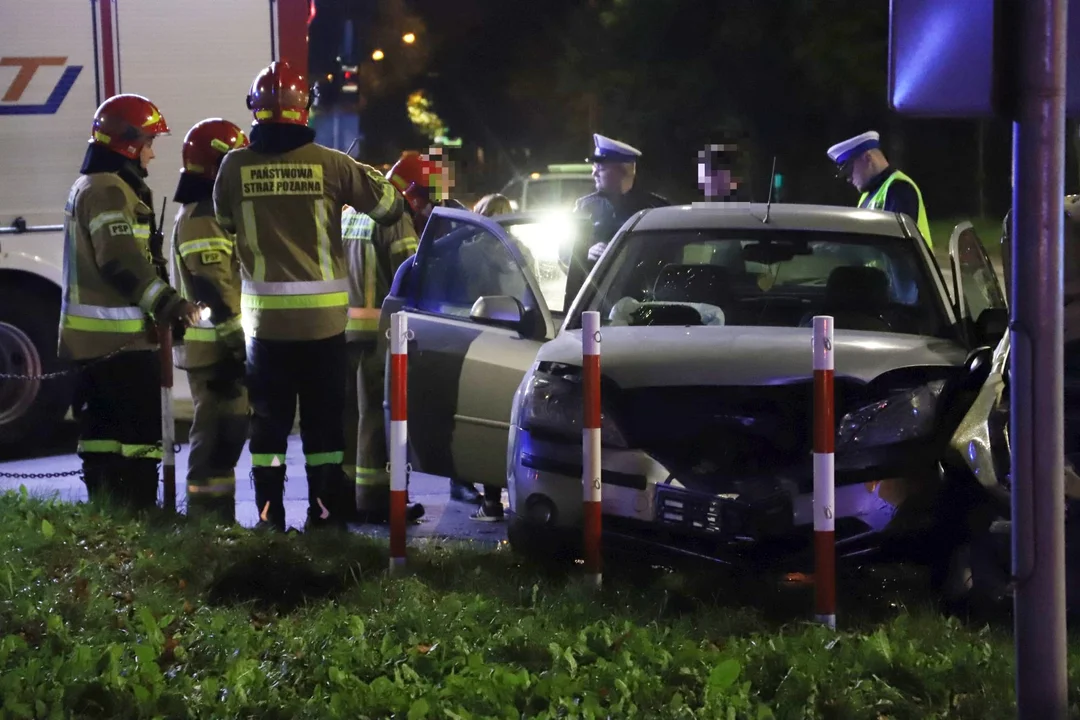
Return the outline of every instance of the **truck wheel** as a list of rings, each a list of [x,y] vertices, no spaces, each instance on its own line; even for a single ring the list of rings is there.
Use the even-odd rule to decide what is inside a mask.
[[[58,328],[60,315],[60,300],[58,294],[49,294],[13,284],[0,288],[0,443],[39,441],[51,435],[62,421],[71,404],[75,378],[70,374],[44,380],[41,375],[70,370],[71,366],[57,357]],[[10,379],[4,375],[23,376]]]

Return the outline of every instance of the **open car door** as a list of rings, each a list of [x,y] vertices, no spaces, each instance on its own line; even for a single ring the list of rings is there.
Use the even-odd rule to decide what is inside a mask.
[[[970,347],[987,346],[996,346],[1008,328],[1009,312],[998,271],[988,255],[983,244],[970,222],[962,222],[955,227],[949,242],[949,252],[953,286],[952,291],[956,315],[962,325]]]
[[[505,486],[507,445],[513,396],[543,342],[553,338],[562,319],[549,311],[549,302],[561,310],[566,277],[556,261],[551,263],[533,227],[532,247],[521,237],[530,238],[530,232],[514,232],[516,215],[492,219],[468,211],[437,207],[427,222],[414,261],[395,283],[395,293],[384,301],[380,326],[389,327],[391,312],[406,311],[411,338],[408,344],[408,396],[409,440],[415,469],[468,482]],[[535,224],[522,219],[521,227]]]

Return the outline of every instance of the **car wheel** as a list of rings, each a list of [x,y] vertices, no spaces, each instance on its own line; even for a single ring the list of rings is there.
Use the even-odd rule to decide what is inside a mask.
[[[13,283],[0,288],[0,374],[20,376],[24,378],[0,378],[0,443],[43,441],[57,429],[71,405],[74,390],[75,376],[70,374],[43,379],[42,375],[70,370],[70,364],[58,358],[57,349],[61,306],[59,295]]]

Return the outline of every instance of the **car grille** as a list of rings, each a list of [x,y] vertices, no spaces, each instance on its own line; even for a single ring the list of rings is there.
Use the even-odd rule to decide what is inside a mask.
[[[812,450],[813,392],[812,380],[783,385],[740,387],[665,387],[625,390],[618,393],[612,408],[620,428],[631,445],[649,452],[682,479],[718,477],[741,478],[767,476],[806,463]],[[836,379],[836,420],[860,402],[861,385]]]
[[[756,493],[757,497],[743,496],[720,497],[713,495],[689,491],[669,485],[657,485],[656,490],[656,521],[662,525],[671,526],[685,532],[708,535],[722,533],[733,536],[743,536],[757,539],[790,531],[793,525],[792,502],[789,494],[777,488],[769,492]]]

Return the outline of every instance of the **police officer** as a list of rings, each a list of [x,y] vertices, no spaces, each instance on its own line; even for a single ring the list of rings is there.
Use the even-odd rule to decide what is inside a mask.
[[[124,94],[107,99],[95,112],[91,136],[78,179],[71,188],[65,208],[65,239],[63,263],[63,293],[58,354],[81,367],[74,408],[79,425],[79,453],[90,500],[106,496],[139,510],[156,506],[161,440],[160,366],[154,322],[190,325],[198,320],[200,308],[183,299],[159,276],[151,256],[150,237],[157,231],[152,194],[145,182],[154,139],[170,131],[156,105],[138,95]]]
[[[346,476],[355,477],[357,518],[360,522],[385,523],[389,518],[390,485],[383,405],[384,394],[386,342],[378,332],[381,307],[398,268],[417,252],[418,236],[412,215],[407,210],[393,226],[380,226],[370,216],[347,206],[342,213],[342,234],[349,274],[349,318],[346,331],[350,367],[345,420],[346,444],[345,464]],[[406,507],[406,518],[413,522],[424,515],[424,507],[417,502]],[[404,173],[400,161],[387,174]]]
[[[222,162],[213,193],[216,216],[224,230],[236,233],[242,278],[241,308],[247,336],[247,381],[253,414],[250,446],[260,526],[283,531],[286,523],[283,500],[287,443],[299,399],[301,432],[308,485],[307,528],[344,527],[352,500],[344,473],[344,393],[348,366],[345,338],[349,299],[345,255],[341,239],[341,212],[347,203],[380,223],[392,226],[402,214],[402,201],[394,189],[378,172],[341,152],[318,145],[307,123],[312,98],[307,78],[282,61],[275,61],[256,76],[247,100],[255,118],[250,146],[230,151]]]
[[[212,194],[218,168],[227,151],[249,145],[240,127],[224,119],[206,119],[193,126],[186,135],[182,150],[183,167],[173,200],[182,205],[175,219],[172,243],[173,275],[183,296],[206,306],[211,313],[187,331],[183,341],[173,347],[174,364],[187,371],[194,406],[187,477],[187,503],[189,517],[208,516],[229,524],[235,520],[235,468],[247,438],[248,414],[247,392],[243,383],[245,342],[240,315],[240,276],[233,235],[225,231],[215,219]]]
[[[594,153],[588,160],[594,165],[592,170],[596,191],[575,201],[574,212],[590,216],[593,230],[589,239],[586,258],[580,257],[580,248],[575,250],[575,262],[570,263],[567,282],[567,298],[575,297],[588,273],[602,254],[607,244],[623,224],[636,213],[644,209],[670,205],[665,198],[640,188],[636,181],[636,164],[642,153],[631,145],[594,133]]]
[[[905,213],[915,221],[920,232],[931,249],[933,245],[922,195],[917,185],[909,176],[889,164],[880,148],[880,135],[875,131],[870,131],[833,145],[826,151],[829,157],[838,166],[837,176],[847,180],[862,193],[857,207]]]

